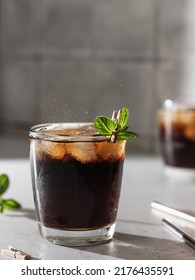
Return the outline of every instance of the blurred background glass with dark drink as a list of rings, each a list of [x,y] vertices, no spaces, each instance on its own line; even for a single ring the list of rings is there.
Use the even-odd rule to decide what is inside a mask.
[[[182,102],[178,103],[168,99],[164,103],[162,108],[158,110],[159,131],[159,135],[161,147],[162,156],[165,164],[165,175],[173,182],[186,182],[190,181],[195,180],[195,104],[191,103]]]

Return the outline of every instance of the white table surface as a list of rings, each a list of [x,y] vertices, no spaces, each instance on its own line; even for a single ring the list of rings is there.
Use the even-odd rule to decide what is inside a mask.
[[[72,259],[86,260],[87,259],[133,259],[137,260],[142,259],[148,260],[153,259],[183,259],[195,259],[195,250],[190,247],[161,224],[161,219],[169,215],[160,213],[158,210],[151,209],[150,204],[153,200],[161,202],[181,210],[195,214],[195,183],[187,184],[172,184],[168,182],[163,173],[163,165],[159,157],[133,156],[126,158],[124,169],[123,183],[117,222],[116,233],[112,242],[101,245],[71,248],[55,245],[44,239],[39,234],[37,224],[35,218],[35,214],[31,184],[29,162],[27,159],[9,160],[0,159],[0,173],[7,173],[10,179],[10,187],[3,197],[8,198],[13,198],[22,203],[22,209],[17,211],[6,211],[0,218],[0,249],[5,249],[10,245],[26,252],[32,255],[33,259],[53,260]],[[174,222],[183,227],[195,237],[195,226],[189,223],[184,225],[183,221],[174,218]],[[0,260],[8,259],[0,254]],[[173,220],[173,217],[168,217]]]

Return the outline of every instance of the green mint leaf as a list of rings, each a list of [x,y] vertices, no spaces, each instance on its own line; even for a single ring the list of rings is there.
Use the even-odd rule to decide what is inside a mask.
[[[118,131],[117,138],[119,140],[132,140],[138,137],[138,134],[131,131]]]
[[[116,134],[116,139],[119,140],[130,140],[134,139],[138,137],[138,134],[134,132],[130,131],[128,131],[128,127],[127,124],[129,116],[129,111],[127,108],[123,108],[121,111],[120,118],[119,116],[118,122],[110,118],[104,116],[100,116],[96,118],[94,122],[94,126],[99,133],[104,136],[112,136],[113,132],[117,133]]]
[[[9,179],[7,175],[6,174],[2,174],[1,176],[0,174],[0,195],[1,195],[8,189],[9,185]]]
[[[2,203],[0,203],[0,214],[3,214],[4,210],[4,207]]]
[[[6,199],[4,200],[3,201],[3,207],[6,209],[10,210],[17,209],[21,208],[20,202],[19,204],[16,200],[10,199]]]
[[[116,127],[116,123],[111,119],[107,117],[103,116],[99,116],[95,119],[94,123],[94,127],[104,136],[110,136],[112,132],[115,128]]]
[[[127,108],[123,108],[121,111],[120,117],[118,123],[118,130],[121,130],[125,128],[127,124],[129,116],[129,110]]]
[[[125,126],[121,129],[119,130],[122,131],[124,132],[128,130],[128,128],[129,127]]]
[[[9,186],[9,179],[7,175],[5,174],[1,174],[0,177],[0,214],[3,214],[5,209],[12,210],[17,209],[21,207],[20,202],[19,204],[16,200],[10,199],[3,199],[2,194],[4,194],[8,188]]]

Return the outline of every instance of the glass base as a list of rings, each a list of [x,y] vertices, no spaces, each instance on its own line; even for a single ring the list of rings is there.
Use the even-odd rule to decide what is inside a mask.
[[[191,182],[195,181],[195,169],[186,168],[176,167],[169,166],[165,166],[165,176],[172,182],[179,182],[184,183]]]
[[[68,230],[45,227],[43,224],[39,224],[39,230],[42,237],[56,244],[64,246],[81,246],[94,245],[104,243],[112,239],[115,229],[116,223],[109,225],[99,229],[89,230]]]

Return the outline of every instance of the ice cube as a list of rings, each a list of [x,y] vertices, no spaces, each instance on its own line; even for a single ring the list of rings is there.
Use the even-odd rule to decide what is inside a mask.
[[[96,148],[96,152],[99,157],[104,160],[115,160],[119,159],[124,155],[125,149],[125,141],[118,141],[115,143],[108,142],[104,141],[106,142],[96,142],[95,144]]]
[[[97,132],[95,128],[91,125],[86,125],[80,128],[80,134],[93,134]]]
[[[188,110],[183,112],[182,113],[180,119],[181,122],[182,120],[182,123],[188,125],[186,124],[193,123],[195,122],[195,112],[192,110]]]
[[[185,127],[184,128],[184,133],[185,137],[189,139],[190,140],[195,141],[195,112],[191,110],[190,110],[184,114],[183,115],[183,123]]]
[[[184,134],[186,138],[192,141],[195,141],[195,122],[192,123],[192,122],[188,124],[187,124],[184,129]]]
[[[70,156],[79,161],[82,163],[87,163],[92,162],[97,160],[97,156],[95,151],[95,147],[94,143],[90,142],[74,142],[67,144],[67,152]]]
[[[59,143],[47,141],[42,141],[40,148],[41,152],[49,156],[50,158],[59,160],[63,159],[67,151],[66,148],[66,144],[64,143]]]

